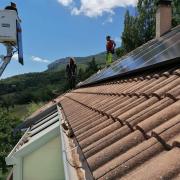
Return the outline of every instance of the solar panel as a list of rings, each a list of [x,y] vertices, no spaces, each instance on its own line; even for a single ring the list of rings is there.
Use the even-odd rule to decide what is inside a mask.
[[[108,68],[104,69],[98,73],[97,73],[93,75],[82,83],[81,85],[86,85],[101,81],[116,76],[129,72],[136,70],[140,68],[151,66],[155,64],[161,63],[175,58],[180,57],[180,26],[178,26],[175,28],[170,32],[158,39],[154,39],[136,49],[125,56],[121,58],[115,62]]]

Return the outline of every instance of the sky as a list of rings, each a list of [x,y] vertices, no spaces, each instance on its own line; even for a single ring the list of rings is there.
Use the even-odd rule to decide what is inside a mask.
[[[24,59],[25,65],[21,66],[17,60],[17,55],[15,55],[3,74],[1,78],[5,78],[19,74],[31,72],[40,72],[46,70],[48,64],[58,59],[71,56],[74,57],[81,57],[96,54],[105,51],[105,36],[110,35],[120,47],[121,41],[121,36],[124,24],[124,14],[128,8],[133,15],[135,12],[135,7],[138,0],[13,0],[17,5],[20,18],[22,20],[23,42]],[[0,9],[2,9],[11,2],[8,0],[0,0]],[[0,55],[4,53],[4,49],[2,45],[0,47]]]

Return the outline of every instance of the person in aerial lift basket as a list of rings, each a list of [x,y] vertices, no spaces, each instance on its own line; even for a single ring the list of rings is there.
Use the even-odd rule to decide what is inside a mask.
[[[107,36],[106,39],[106,52],[107,50],[106,55],[106,65],[107,67],[111,65],[110,64],[112,63],[112,58],[115,51],[116,44],[113,40],[112,41],[110,36],[109,36]]]
[[[75,59],[74,58],[70,58],[69,62],[66,67],[66,72],[69,83],[70,88],[73,89],[75,87],[76,83],[76,78],[77,70],[77,66],[75,62]]]
[[[11,2],[11,5],[10,6],[6,6],[5,9],[6,10],[13,10],[17,12],[18,14],[17,8],[15,3]]]

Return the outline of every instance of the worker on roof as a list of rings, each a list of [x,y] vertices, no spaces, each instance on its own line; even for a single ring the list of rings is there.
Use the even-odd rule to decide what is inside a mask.
[[[66,67],[66,72],[69,83],[70,89],[73,89],[75,87],[76,83],[77,68],[77,66],[74,58],[70,58],[69,61],[69,62]]]
[[[116,44],[113,40],[112,41],[110,36],[109,36],[107,36],[106,39],[106,52],[107,50],[106,59],[106,65],[107,67],[110,66],[110,65],[112,62],[113,55],[115,51]]]
[[[17,8],[15,3],[11,2],[11,5],[10,6],[6,6],[5,9],[6,10],[13,10],[17,12],[18,14]]]

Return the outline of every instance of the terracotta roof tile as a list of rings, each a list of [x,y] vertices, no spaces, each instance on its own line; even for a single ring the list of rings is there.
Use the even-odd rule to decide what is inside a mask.
[[[108,135],[113,133],[114,131],[119,130],[119,129],[122,125],[118,122],[116,122],[114,123],[109,126],[108,126],[94,134],[93,134],[84,140],[80,142],[82,148],[84,148],[88,146],[89,145],[91,145],[92,146],[94,142],[98,141],[98,142],[103,140],[104,137],[107,137],[105,138],[109,137]],[[119,134],[116,136],[118,137],[121,135]],[[129,128],[128,131],[129,133]],[[122,134],[122,131],[121,132]]]
[[[169,98],[165,98],[159,101],[157,101],[157,102],[136,114],[132,116],[125,120],[125,122],[127,125],[132,127],[133,128],[139,123],[146,119],[147,118],[155,114],[165,108],[174,103],[174,100]]]
[[[164,123],[176,115],[179,114],[180,108],[180,101],[178,101],[160,111],[152,116],[148,118],[142,122],[140,123],[136,126],[137,128],[138,129],[145,134],[149,132],[150,131],[151,131],[158,126]]]
[[[113,117],[117,117],[121,114],[126,112],[134,107],[135,107],[140,104],[146,101],[146,98],[144,97],[140,97],[142,98],[138,98],[130,103],[129,102],[125,102],[128,103],[121,108],[111,114]]]
[[[180,99],[178,98],[180,95],[180,85],[177,85],[177,86],[166,93],[166,97],[167,96],[175,100],[176,100]]]
[[[64,95],[60,102],[65,116],[74,133],[74,137],[82,151],[83,156],[88,164],[89,169],[92,173],[94,179],[132,179],[139,180],[154,179],[178,179],[180,172],[179,156],[180,148],[180,72],[177,68],[166,70],[146,72],[143,74],[121,79],[114,80],[110,82],[87,87],[79,88]]]
[[[110,133],[97,141],[92,142],[92,143],[88,145],[90,146],[85,147],[83,151],[84,151],[84,153],[87,158],[102,150],[107,147],[121,139],[127,135],[132,132],[127,126],[123,126],[122,128],[116,129],[117,130],[112,129],[111,128],[111,133]],[[116,123],[115,123],[111,126],[109,127],[112,128],[113,125],[116,125],[120,123],[118,122]],[[102,133],[105,130],[101,130]]]
[[[132,106],[130,110],[126,110],[126,112],[122,113],[119,117],[118,115],[118,119],[121,119],[119,120],[124,121],[129,118],[145,109],[149,107],[150,106],[151,106],[157,102],[158,102],[158,99],[155,97],[153,97],[139,104],[134,104],[133,108]]]
[[[180,135],[179,134],[174,138],[173,145],[174,146],[179,147],[180,149]]]
[[[92,171],[93,171],[101,166],[105,164],[107,164],[107,162],[120,155],[124,153],[131,148],[137,145],[143,141],[144,140],[144,136],[138,131],[134,131],[136,132],[131,133],[125,137],[117,141],[109,146],[105,148],[101,151],[92,156],[87,159],[88,162]],[[123,143],[123,147],[122,145]]]
[[[177,137],[175,136],[179,136],[180,128],[180,114],[179,114],[175,116],[165,123],[164,123],[160,126],[156,128],[152,131],[152,136],[156,137],[160,142],[168,147],[168,145],[171,146],[172,146],[172,145],[174,141]]]
[[[154,95],[160,98],[164,95],[165,95],[166,92],[172,89],[177,87],[180,83],[180,78],[175,79],[177,80],[173,80],[164,86],[163,86],[159,89],[151,94]]]
[[[95,126],[87,131],[85,131],[81,134],[78,136],[77,137],[79,141],[81,141],[86,138],[93,134],[98,132],[102,129],[110,125],[114,122],[112,119],[107,119],[107,120],[100,124],[101,125]]]
[[[114,159],[113,159],[108,163],[106,163],[106,164],[95,171],[94,170],[94,175],[96,179],[117,179],[122,177],[127,174],[131,171],[139,166],[145,164],[143,163],[147,161],[150,159],[155,156],[159,153],[163,151],[163,146],[155,139],[151,138],[151,139],[139,144],[139,145],[132,148],[128,151]]]
[[[176,148],[175,148],[170,151],[163,153],[158,154],[158,155],[151,159],[148,163],[144,163],[141,167],[135,170],[135,171],[128,175],[121,179],[124,180],[130,180],[134,179],[135,176],[137,180],[151,179],[155,180],[166,179],[180,179],[180,149]]]

